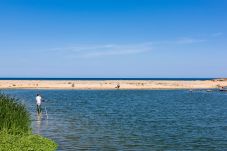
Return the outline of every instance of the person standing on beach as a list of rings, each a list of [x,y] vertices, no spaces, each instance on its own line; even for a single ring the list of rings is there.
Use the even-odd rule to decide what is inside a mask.
[[[41,113],[41,108],[42,98],[39,93],[38,95],[37,93],[36,100],[37,110],[38,114]]]

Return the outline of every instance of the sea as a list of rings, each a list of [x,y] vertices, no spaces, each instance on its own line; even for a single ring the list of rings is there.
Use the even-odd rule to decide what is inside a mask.
[[[191,91],[185,90],[46,90],[24,89],[1,90],[10,96],[18,98],[21,103],[25,104],[31,115],[33,133],[39,134],[54,140],[58,145],[58,151],[88,150],[93,151],[156,151],[223,151],[227,150],[227,93],[216,90],[209,92],[205,90],[195,90]],[[41,94],[44,100],[42,106],[43,112],[39,116],[36,112],[35,97],[37,93]]]
[[[211,80],[216,78],[6,78],[0,77],[0,80],[172,80],[176,81],[181,80],[185,81],[202,80]]]

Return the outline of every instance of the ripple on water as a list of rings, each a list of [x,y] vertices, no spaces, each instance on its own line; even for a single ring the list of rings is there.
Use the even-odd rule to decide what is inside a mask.
[[[27,106],[31,114],[33,120],[32,125],[34,133],[38,133],[55,140],[59,145],[59,150],[205,150],[226,150],[227,146],[227,93],[198,91],[188,92],[184,90],[122,90],[118,91],[112,90],[102,90],[98,91],[94,90],[8,90],[4,92],[13,95],[21,99]],[[35,114],[35,104],[34,97],[37,92],[42,94],[47,101],[43,104],[46,106],[48,114],[48,121],[44,112],[40,118]]]

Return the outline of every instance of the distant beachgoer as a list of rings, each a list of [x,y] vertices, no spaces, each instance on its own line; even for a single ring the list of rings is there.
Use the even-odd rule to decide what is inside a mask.
[[[40,113],[41,113],[41,109],[42,97],[41,98],[40,94],[37,94],[36,98],[37,112]]]
[[[119,89],[120,88],[120,84],[118,83],[115,88]]]

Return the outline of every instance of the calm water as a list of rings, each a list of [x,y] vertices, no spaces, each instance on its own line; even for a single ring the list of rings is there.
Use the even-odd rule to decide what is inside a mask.
[[[0,76],[0,80],[174,80],[172,81],[177,80],[189,81],[200,80],[211,80],[216,78],[1,78]]]
[[[227,93],[198,91],[190,92],[184,90],[91,90],[5,90],[4,92],[16,97],[26,104],[31,114],[33,120],[32,125],[34,133],[38,133],[54,140],[59,144],[59,150],[143,150],[147,151],[166,150],[202,150],[206,151],[211,150],[215,150],[220,151],[227,150]],[[46,100],[45,104],[48,114],[48,120],[44,112],[41,118],[35,114],[35,103],[34,98],[36,93],[41,93]]]

